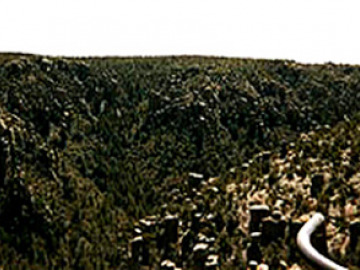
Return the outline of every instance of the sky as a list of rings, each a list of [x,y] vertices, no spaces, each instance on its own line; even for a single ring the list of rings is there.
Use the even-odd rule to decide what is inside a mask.
[[[305,63],[321,63],[330,62],[337,63],[360,64],[360,15],[360,1],[346,0],[236,0],[180,0],[103,0],[99,1],[87,0],[0,0],[0,52],[19,52],[58,56],[147,56],[170,55],[205,55],[252,58],[281,59],[290,59]]]

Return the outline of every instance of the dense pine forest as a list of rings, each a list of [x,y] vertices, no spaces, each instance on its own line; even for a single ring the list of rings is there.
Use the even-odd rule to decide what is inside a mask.
[[[258,264],[257,269],[319,269],[301,254],[295,240],[300,227],[316,212],[322,213],[327,221],[315,232],[312,243],[321,253],[350,269],[360,269],[360,66],[326,64],[308,65],[286,60],[264,60],[187,56],[170,57],[98,58],[70,58],[12,54],[0,54],[0,269],[230,269],[256,269],[250,264]]]

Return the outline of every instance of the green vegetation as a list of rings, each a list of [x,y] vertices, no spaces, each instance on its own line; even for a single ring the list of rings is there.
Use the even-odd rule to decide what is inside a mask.
[[[215,269],[217,259],[221,269],[238,269],[246,265],[245,251],[250,242],[248,209],[251,205],[266,204],[272,213],[277,212],[288,223],[301,222],[317,210],[328,218],[326,228],[329,244],[329,256],[347,266],[359,266],[359,245],[351,249],[349,226],[358,220],[360,184],[359,166],[360,142],[360,67],[344,65],[304,65],[291,61],[281,61],[201,57],[129,58],[96,58],[82,59],[48,58],[39,56],[2,54],[0,59],[0,266],[11,269],[137,269],[135,249],[140,252],[140,263],[160,269],[161,262],[168,258],[184,269]],[[296,263],[304,269],[312,269],[296,250],[291,233],[287,229],[285,235],[261,246],[262,259],[274,269],[280,269],[282,260],[290,267]]]

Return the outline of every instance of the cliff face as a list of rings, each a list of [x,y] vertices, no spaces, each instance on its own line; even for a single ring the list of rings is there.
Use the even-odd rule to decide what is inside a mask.
[[[97,266],[127,269],[134,264],[160,265],[166,258],[183,267],[205,267],[206,260],[220,263],[222,270],[247,263],[244,252],[250,244],[249,209],[251,205],[266,205],[274,216],[285,222],[285,227],[318,210],[332,218],[325,228],[330,236],[329,254],[349,265],[358,263],[358,253],[347,252],[350,223],[356,221],[359,190],[358,177],[358,125],[360,68],[356,66],[324,65],[302,65],[292,61],[280,61],[200,57],[71,59],[23,55],[0,55],[0,265],[91,269]],[[275,266],[280,261],[309,267],[294,250],[289,228],[279,241],[269,239],[260,247],[262,259]],[[343,234],[334,234],[335,227]]]

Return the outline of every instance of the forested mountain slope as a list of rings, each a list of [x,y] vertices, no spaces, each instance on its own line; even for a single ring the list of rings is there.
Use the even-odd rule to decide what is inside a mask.
[[[144,245],[150,251],[148,263],[141,255],[139,263],[157,267],[167,258],[185,269],[203,269],[206,263],[201,256],[214,255],[211,259],[217,258],[221,269],[236,269],[246,264],[246,251],[249,240],[249,206],[265,205],[288,224],[320,211],[329,219],[326,228],[329,240],[329,255],[346,265],[359,265],[357,253],[348,252],[349,224],[356,221],[359,190],[358,183],[360,68],[356,66],[327,64],[321,65],[305,65],[290,61],[282,61],[204,57],[104,58],[71,59],[26,55],[2,54],[0,61],[0,265],[16,269],[20,265],[37,268],[92,269],[96,267],[114,269],[136,268],[136,252],[131,248],[140,238],[139,251]],[[297,263],[305,269],[312,267],[296,253],[287,229],[281,241],[261,247],[263,261],[275,265],[282,259],[289,266]],[[168,246],[164,233],[170,234],[175,227],[174,245]],[[199,258],[193,258],[195,246],[206,249]],[[280,255],[279,261],[271,255]]]

